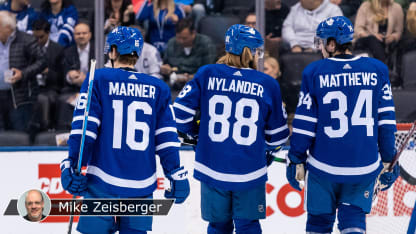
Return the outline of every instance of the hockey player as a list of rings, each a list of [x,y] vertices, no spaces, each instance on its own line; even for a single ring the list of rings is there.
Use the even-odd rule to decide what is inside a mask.
[[[86,176],[74,174],[78,159],[83,120],[83,115],[87,97],[88,77],[81,88],[80,96],[74,114],[71,133],[69,140],[69,157],[61,163],[61,178],[64,189],[75,195],[85,194],[84,198],[151,198],[157,183],[155,154],[158,154],[166,177],[171,181],[171,190],[164,193],[166,198],[176,198],[176,203],[182,203],[187,197],[189,193],[189,184],[186,177],[187,173],[180,165],[178,149],[180,145],[170,102],[171,98],[169,87],[161,80],[144,74],[135,72],[134,67],[143,46],[143,38],[137,29],[125,27],[118,27],[108,35],[106,51],[113,62],[113,68],[96,69],[95,74],[88,120],[82,165],[88,165]],[[91,217],[82,216],[76,229],[83,233],[112,233],[118,230],[122,233],[145,233],[151,229],[152,223],[152,216],[124,216],[115,218],[107,216]]]
[[[287,168],[287,178],[293,188],[301,190],[297,180],[302,178],[303,167],[305,163],[307,171],[305,181],[305,207],[308,213],[306,228],[306,233],[331,233],[335,218],[336,210],[338,210],[338,227],[341,233],[366,233],[365,215],[370,212],[374,186],[376,180],[383,167],[383,163],[388,165],[392,160],[395,154],[394,141],[394,133],[396,129],[395,112],[387,69],[386,65],[376,59],[363,57],[357,57],[351,54],[351,42],[353,38],[353,26],[347,17],[340,16],[329,18],[320,23],[316,31],[317,41],[325,59],[312,63],[304,69],[301,90],[295,117],[293,123],[293,133],[288,157],[290,162]],[[386,190],[397,178],[399,168],[397,164],[392,172],[382,172],[379,180]]]
[[[204,66],[199,69],[192,80],[188,82],[175,100],[174,107],[178,131],[195,138],[198,133],[198,142],[196,146],[196,157],[194,177],[201,182],[201,204],[202,218],[209,222],[207,233],[232,233],[235,225],[236,233],[252,234],[261,232],[259,219],[265,219],[265,183],[267,179],[267,171],[265,151],[286,143],[289,133],[286,121],[286,115],[282,103],[279,85],[273,78],[263,73],[256,71],[257,49],[262,46],[263,40],[258,31],[247,26],[236,24],[228,29],[225,36],[225,48],[227,53],[214,64]],[[200,123],[199,127],[195,124],[194,117],[200,111]]]

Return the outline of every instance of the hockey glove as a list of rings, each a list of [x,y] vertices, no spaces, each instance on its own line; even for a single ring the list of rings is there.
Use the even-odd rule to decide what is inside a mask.
[[[276,154],[279,150],[280,152],[281,146],[279,146],[271,150],[266,150],[266,160],[267,166],[269,166],[274,162],[272,161],[276,161],[281,158],[277,158],[274,156],[275,152]]]
[[[81,196],[85,194],[87,187],[87,177],[83,175],[77,175],[74,170],[73,168],[73,164],[71,159],[66,159],[61,162],[61,181],[63,188],[73,195]]]
[[[303,184],[300,184],[299,181],[303,181],[305,177],[305,171],[304,162],[303,162],[296,157],[288,155],[287,156],[287,165],[286,176],[289,183],[294,189],[301,191],[303,188]]]
[[[398,163],[394,166],[392,171],[390,172],[387,170],[383,173],[380,175],[379,179],[381,186],[381,191],[384,191],[390,188],[391,186],[395,181],[398,177],[400,173],[400,167]]]
[[[170,190],[166,190],[164,196],[167,198],[176,198],[175,203],[179,204],[184,202],[188,196],[190,192],[190,188],[188,178],[187,180],[188,172],[183,166],[172,171],[165,176],[170,180],[170,184],[171,186]]]

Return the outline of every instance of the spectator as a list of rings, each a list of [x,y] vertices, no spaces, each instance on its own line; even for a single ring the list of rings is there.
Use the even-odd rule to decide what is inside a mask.
[[[37,81],[40,88],[40,92],[38,96],[38,100],[41,110],[41,129],[51,129],[55,128],[56,118],[55,112],[56,101],[59,93],[63,86],[64,77],[63,72],[63,68],[64,48],[55,42],[54,42],[49,39],[50,25],[45,19],[37,19],[33,25],[33,34],[37,39],[38,45],[43,51],[47,60],[47,67],[40,73],[36,75]]]
[[[74,26],[77,24],[78,18],[78,14],[77,10],[73,4],[71,0],[44,0],[41,6],[41,14],[51,25],[50,35],[50,39],[55,42],[66,48],[74,44],[73,37]]]
[[[270,52],[270,54],[276,57],[278,56],[279,52],[278,52],[281,44],[282,32],[283,23],[290,11],[287,5],[281,2],[281,0],[266,0],[265,5],[265,13],[266,19],[265,30],[266,38],[265,42],[266,50]]]
[[[266,56],[264,59],[264,73],[265,73],[270,76],[279,81],[280,81],[281,71],[280,72],[280,67],[278,62],[274,57]]]
[[[410,2],[409,8],[406,15],[406,30],[398,44],[397,53],[397,74],[401,74],[402,70],[402,58],[404,54],[410,51],[416,50],[416,2],[412,2],[411,4]],[[402,86],[402,80],[399,75],[399,79],[397,81],[396,86]]]
[[[357,11],[359,8],[362,2],[362,0],[330,0],[332,3],[338,5],[341,9],[344,15],[345,16],[349,18],[350,18],[356,15]]]
[[[388,63],[387,57],[395,48],[397,43],[400,39],[403,31],[404,16],[401,6],[393,0],[372,0],[363,2],[358,11],[355,22],[355,38],[357,39],[355,43],[355,50],[369,50],[373,56],[383,62]]]
[[[192,79],[197,70],[203,65],[215,63],[216,55],[216,50],[215,46],[209,37],[205,35],[199,34],[196,31],[192,19],[187,18],[179,21],[176,28],[176,37],[169,40],[166,52],[164,56],[164,63],[161,67],[161,73],[164,75],[169,76],[169,79],[172,91],[172,98],[174,99],[185,84],[187,82]]]
[[[65,80],[64,87],[58,101],[58,130],[67,130],[71,128],[72,114],[80,88],[89,70],[90,61],[94,56],[94,46],[91,40],[92,35],[90,29],[90,27],[87,23],[81,22],[74,27],[74,36],[75,44],[65,50],[65,56],[64,60],[65,70]]]
[[[312,52],[314,48],[314,42],[315,30],[319,23],[325,19],[334,16],[341,16],[342,14],[341,9],[337,5],[333,4],[327,0],[301,0],[293,6],[292,5],[290,12],[285,20],[283,24],[282,35],[283,40],[290,45],[291,52]]]
[[[23,32],[16,30],[16,19],[14,15],[7,11],[0,11],[0,104],[0,130],[10,130],[25,131],[34,134],[36,129],[34,118],[32,113],[33,105],[37,98],[37,85],[35,81],[35,75],[39,73],[45,69],[47,65],[46,60],[34,37]]]
[[[30,7],[30,0],[8,0],[8,1],[0,5],[0,10],[6,10],[11,12],[12,13],[16,14],[17,24],[17,29],[20,31],[26,32],[30,34],[32,33],[32,25],[34,21],[38,18],[38,14],[39,13],[35,12],[34,8]]]
[[[131,0],[105,0],[105,18],[104,31],[106,35],[116,27],[121,25],[123,26],[127,26],[133,24],[134,24],[135,18],[134,12],[133,9],[133,5],[131,4]]]
[[[256,28],[256,14],[254,12],[250,12],[245,18],[244,24],[247,26],[254,28]]]
[[[199,22],[206,14],[206,11],[203,3],[200,2],[202,1],[186,0],[174,0],[175,3],[180,5],[180,6],[186,14],[186,16],[191,16],[194,21],[195,27],[198,30]]]
[[[167,42],[173,37],[175,36],[175,26],[179,19],[184,18],[185,14],[183,10],[172,0],[155,0],[151,2],[145,2],[142,6],[137,15],[137,20],[141,23],[147,20],[148,22],[148,35],[150,43],[158,49],[160,53],[164,52],[167,46]]]

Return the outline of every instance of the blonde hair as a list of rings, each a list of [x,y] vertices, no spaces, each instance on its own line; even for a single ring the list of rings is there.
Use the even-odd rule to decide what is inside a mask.
[[[280,68],[280,66],[278,62],[275,58],[270,56],[266,56],[264,60],[264,63],[268,63],[272,68],[277,70],[277,74],[275,75],[278,76],[273,78],[275,78],[279,77],[281,73]]]
[[[406,20],[406,26],[408,30],[412,35],[414,37],[416,37],[416,10],[411,10],[409,9],[407,13]]]
[[[257,69],[257,63],[254,58],[254,57],[251,52],[251,50],[247,47],[245,47],[241,55],[237,55],[229,53],[228,52],[217,61],[218,64],[226,64],[226,65],[235,67],[240,68],[250,68]]]
[[[381,5],[381,0],[370,0],[371,10],[372,10],[374,14],[373,19],[375,22],[379,23],[386,19],[388,17],[385,12]],[[390,5],[395,1],[393,0],[388,0]]]
[[[0,12],[0,21],[2,26],[6,27],[6,26],[10,27],[13,31],[16,29],[16,15],[4,10],[3,10],[1,11]]]
[[[174,14],[175,10],[175,4],[173,0],[153,0],[153,11],[155,19],[158,20],[159,14],[161,9],[162,1],[165,1],[167,5],[167,8],[168,12],[165,17],[165,20]]]

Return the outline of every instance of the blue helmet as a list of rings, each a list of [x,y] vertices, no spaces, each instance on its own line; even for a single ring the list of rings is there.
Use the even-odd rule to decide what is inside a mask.
[[[117,51],[120,55],[131,54],[135,51],[139,57],[143,47],[143,37],[138,29],[129,27],[119,26],[110,32],[107,37],[105,49],[105,53],[109,53],[111,50],[111,46],[115,45],[117,47]]]
[[[343,16],[334,16],[336,17],[331,17],[326,19],[319,24],[316,31],[316,35],[317,37],[325,40],[329,38],[334,38],[338,44],[344,44],[352,41],[353,39],[354,29],[352,24],[350,20],[347,18]]]
[[[256,29],[243,25],[239,24],[235,24],[230,27],[227,31],[225,35],[225,50],[230,53],[237,55],[241,55],[243,51],[244,47],[248,47],[252,51],[262,46],[264,41],[260,34]]]

